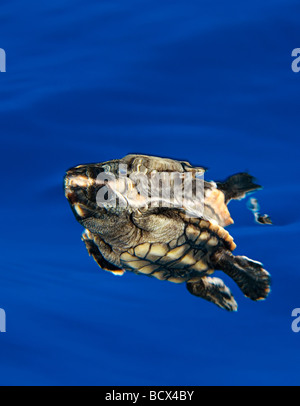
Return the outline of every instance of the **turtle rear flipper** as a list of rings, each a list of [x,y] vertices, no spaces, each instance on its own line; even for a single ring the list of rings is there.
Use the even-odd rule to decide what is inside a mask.
[[[245,296],[255,301],[264,299],[269,295],[271,281],[270,274],[263,268],[261,263],[252,260],[244,256],[234,256],[230,251],[224,250],[218,250],[211,258],[215,265],[216,269],[220,269],[233,279],[241,289]]]
[[[223,192],[225,196],[225,203],[228,203],[232,199],[240,199],[244,198],[246,194],[256,190],[263,188],[259,185],[255,183],[254,184],[255,178],[247,173],[239,173],[234,175],[227,178],[225,182],[217,182],[217,188]]]
[[[209,301],[226,310],[231,311],[237,311],[237,303],[233,297],[231,292],[221,279],[214,277],[202,277],[199,281],[195,282],[187,282],[187,288],[190,293],[196,296],[200,297]]]

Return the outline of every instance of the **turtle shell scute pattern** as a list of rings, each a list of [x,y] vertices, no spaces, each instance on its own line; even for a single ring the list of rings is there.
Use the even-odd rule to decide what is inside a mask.
[[[142,243],[121,254],[120,259],[124,269],[132,271],[138,274],[144,274],[155,277],[161,280],[166,280],[178,283],[185,282],[195,278],[199,278],[204,275],[213,273],[213,267],[210,263],[210,254],[219,247],[236,248],[232,238],[227,231],[221,227],[206,221],[198,219],[198,225],[196,222],[186,224],[184,232],[179,238],[172,240],[168,243]]]

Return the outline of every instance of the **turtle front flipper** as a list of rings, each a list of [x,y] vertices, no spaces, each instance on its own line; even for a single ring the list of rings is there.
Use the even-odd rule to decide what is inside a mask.
[[[84,242],[88,252],[90,256],[92,256],[96,262],[102,269],[110,272],[116,275],[122,275],[126,272],[124,270],[116,266],[105,259],[101,253],[97,245],[94,240],[96,237],[91,233],[87,230],[85,230],[85,231],[82,235],[82,241]]]
[[[202,277],[199,281],[193,282],[187,282],[187,288],[190,293],[194,295],[202,298],[211,302],[224,309],[228,311],[237,311],[237,304],[231,292],[221,279],[214,277]]]
[[[228,250],[220,249],[211,256],[211,260],[213,261],[215,268],[223,271],[234,280],[243,292],[245,296],[255,301],[264,299],[269,295],[271,281],[270,274],[263,268],[261,263],[252,260],[244,256],[235,256]]]

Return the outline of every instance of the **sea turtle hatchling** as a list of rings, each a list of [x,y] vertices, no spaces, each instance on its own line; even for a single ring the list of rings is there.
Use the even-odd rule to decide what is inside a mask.
[[[143,187],[138,175],[142,175],[148,179],[156,174],[173,179],[171,174],[177,174],[179,178],[189,175],[190,183],[186,182],[194,191],[196,182],[206,172],[204,168],[191,166],[188,162],[150,156],[132,154],[123,158],[96,164],[80,165],[68,170],[65,176],[65,194],[76,218],[85,229],[82,238],[89,253],[102,269],[121,275],[128,271],[178,283],[185,282],[190,293],[214,303],[225,310],[237,311],[237,304],[228,288],[220,278],[209,276],[216,270],[221,270],[233,279],[245,295],[255,301],[266,298],[270,290],[270,276],[260,263],[243,256],[234,256],[232,252],[236,246],[225,227],[233,223],[227,205],[231,199],[241,199],[248,193],[260,188],[251,175],[244,173],[233,175],[223,182],[202,181],[202,195],[198,198],[191,194],[182,202],[176,200],[174,181],[170,182],[171,197],[167,198],[161,193],[155,194],[154,205],[149,198],[147,186]]]

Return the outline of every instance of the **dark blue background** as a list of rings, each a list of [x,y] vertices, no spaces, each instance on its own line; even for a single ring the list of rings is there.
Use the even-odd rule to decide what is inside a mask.
[[[299,144],[300,75],[291,71],[292,50],[300,46],[300,0],[211,1],[207,0],[64,0],[40,1],[0,0],[0,46],[7,52],[7,73],[0,74],[1,196],[0,202],[1,230],[0,306],[7,313],[7,333],[0,334],[0,384],[143,385],[270,385],[299,384],[300,336],[291,331],[292,309],[300,306],[299,233]],[[103,161],[124,156],[128,153],[144,153],[183,159],[210,168],[205,179],[223,179],[235,172],[249,170],[265,188],[256,194],[263,210],[273,218],[274,227],[256,225],[244,201],[229,204],[236,223],[229,228],[238,246],[235,252],[263,262],[273,277],[272,292],[267,301],[255,303],[245,298],[231,280],[225,278],[239,303],[239,313],[231,314],[189,294],[183,286],[128,274],[120,278],[100,270],[88,255],[80,239],[82,228],[74,219],[62,190],[62,180],[66,169],[77,164]]]

